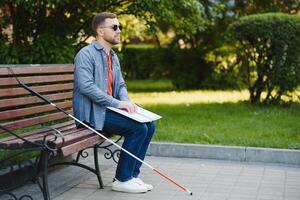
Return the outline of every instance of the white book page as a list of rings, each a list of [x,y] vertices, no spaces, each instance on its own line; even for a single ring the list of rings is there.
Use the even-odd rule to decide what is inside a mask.
[[[153,121],[157,120],[163,117],[161,117],[161,116],[147,110],[143,108],[138,106],[137,114],[140,114],[138,115],[143,116]]]
[[[151,122],[157,120],[161,118],[162,117],[154,113],[142,108],[138,106],[137,112],[135,113],[130,113],[124,110],[112,107],[106,107],[109,109],[125,116],[132,119],[142,123],[149,122]]]

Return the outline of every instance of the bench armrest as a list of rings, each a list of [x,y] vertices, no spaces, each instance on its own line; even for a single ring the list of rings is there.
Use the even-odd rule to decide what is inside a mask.
[[[54,128],[50,128],[52,127],[48,128],[52,130],[52,131],[46,135],[44,136],[43,141],[42,141],[44,145],[45,145],[47,149],[53,152],[55,152],[60,149],[61,149],[62,146],[64,146],[65,139],[61,132],[58,129]],[[61,141],[59,145],[52,146],[54,145],[51,144],[56,144],[58,139],[62,140]]]

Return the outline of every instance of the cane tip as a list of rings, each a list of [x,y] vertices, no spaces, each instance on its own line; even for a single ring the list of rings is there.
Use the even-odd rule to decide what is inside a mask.
[[[193,195],[192,191],[191,191],[187,189],[186,188],[186,192],[192,196]]]

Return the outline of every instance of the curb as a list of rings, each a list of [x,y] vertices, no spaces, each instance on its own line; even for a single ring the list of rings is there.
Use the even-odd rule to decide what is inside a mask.
[[[269,148],[241,147],[235,146],[207,145],[197,144],[184,144],[174,143],[156,142],[152,142],[148,149],[147,155],[155,156],[170,157],[178,157],[206,159],[228,160],[235,161],[253,162],[276,163],[285,164],[300,165],[300,150],[279,149]]]

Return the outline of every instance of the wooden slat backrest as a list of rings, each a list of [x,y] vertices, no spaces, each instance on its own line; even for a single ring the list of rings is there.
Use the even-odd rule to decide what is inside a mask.
[[[66,81],[72,81],[73,79],[73,75],[48,75],[44,76],[40,76],[24,77],[19,77],[19,79],[22,83],[29,84],[43,83],[46,82],[50,83]],[[11,78],[1,78],[0,81],[0,86],[7,86],[20,85],[14,77],[9,77]]]
[[[64,90],[68,90],[72,89],[73,85],[72,83],[64,83],[66,84],[61,83],[63,84],[58,84],[46,86],[34,86],[31,88],[35,91],[40,92],[50,92]],[[10,96],[10,97],[22,95],[29,94],[29,92],[28,91],[23,89],[24,88],[8,88],[6,89],[0,89],[0,98]]]
[[[43,102],[43,100],[39,99],[34,96],[30,96],[26,97],[12,98],[8,99],[0,100],[0,109],[5,108],[12,107],[21,106],[29,104],[34,104]],[[55,101],[59,100],[68,99],[72,98],[72,93],[71,91],[69,92],[60,93],[48,95],[42,95],[45,97],[49,100],[51,101]]]
[[[12,68],[15,74],[29,75],[32,74],[50,74],[69,73],[73,73],[73,68],[71,64],[61,64],[63,65],[57,64],[53,65],[49,64],[50,65],[1,65],[0,68],[0,76],[6,76],[9,72],[7,68],[8,67]]]
[[[72,113],[72,100],[71,102],[73,85],[73,66],[69,64],[70,65],[40,65],[36,66],[28,65],[24,65],[20,66],[16,65],[12,66],[13,65],[0,66],[0,124],[7,126],[12,130],[23,128],[34,125],[41,125],[45,123],[67,118],[67,116],[60,112],[37,97],[33,96],[26,90],[20,86],[14,76],[17,76],[21,81],[53,102],[57,105],[71,113]],[[15,75],[12,74],[8,67],[12,69]],[[0,134],[5,131],[0,130]]]
[[[13,110],[9,110],[0,112],[0,119],[5,119],[3,120],[10,119],[11,119],[19,117],[28,116],[34,114],[46,112],[52,111],[57,109],[50,105],[42,105],[40,106],[30,107],[26,108],[22,108]],[[55,104],[59,107],[63,109],[68,108],[72,105],[70,100],[66,102],[62,102]]]

